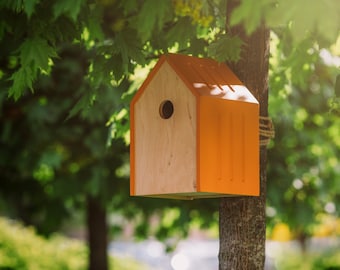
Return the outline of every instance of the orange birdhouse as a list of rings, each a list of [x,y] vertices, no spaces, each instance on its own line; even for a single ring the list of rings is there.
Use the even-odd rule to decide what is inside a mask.
[[[170,198],[187,199],[244,195],[259,196],[259,103],[232,71],[224,64],[209,59],[173,54],[168,54],[162,56],[132,100],[131,105],[131,139],[130,158],[131,170],[130,191],[131,195]]]

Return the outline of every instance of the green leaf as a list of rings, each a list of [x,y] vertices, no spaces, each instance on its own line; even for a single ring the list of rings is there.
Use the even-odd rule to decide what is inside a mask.
[[[32,84],[36,77],[36,75],[32,70],[30,67],[22,67],[11,76],[10,79],[14,81],[12,86],[9,90],[9,97],[13,97],[17,101],[22,95],[27,87],[32,90],[33,90]]]
[[[166,36],[167,39],[169,44],[172,45],[176,42],[180,43],[179,44],[179,49],[181,49],[187,47],[188,41],[188,40],[192,38],[195,34],[196,29],[193,29],[193,26],[188,17],[181,17],[176,23],[167,33]]]
[[[57,18],[63,14],[67,15],[74,21],[76,21],[82,5],[83,4],[83,0],[76,0],[72,1],[66,0],[59,0],[57,1],[56,1],[53,7],[54,18]]]
[[[160,0],[145,0],[144,4],[138,14],[137,21],[139,35],[142,41],[145,41],[149,39],[155,27],[159,30],[163,27],[164,23],[167,18],[166,14],[167,14],[172,3],[168,0],[158,1]]]
[[[305,38],[306,34],[310,34],[315,32],[315,30],[328,41],[333,42],[337,39],[340,29],[340,16],[339,18],[340,8],[339,1],[335,0],[322,0],[310,2],[309,0],[302,0],[298,1],[288,0],[284,1],[280,0],[276,6],[266,10],[265,15],[266,22],[269,27],[279,27],[285,25],[290,25],[292,34],[294,40],[299,41]]]
[[[90,17],[88,21],[88,29],[90,34],[90,38],[93,40],[97,40],[101,41],[104,39],[104,35],[101,27],[99,17]]]
[[[334,90],[335,94],[336,97],[340,97],[340,74],[338,74],[336,78]]]
[[[38,0],[26,0],[22,2],[24,3],[23,4],[24,10],[28,17],[30,18],[32,15],[34,13],[36,4],[40,1]]]
[[[124,12],[124,14],[129,14],[129,13],[137,11],[138,7],[138,5],[137,0],[124,0],[126,1],[122,1],[123,8]]]
[[[235,9],[231,15],[230,22],[231,26],[237,25],[238,24],[243,23],[247,33],[250,34],[259,26],[262,20],[263,13],[269,8],[267,7],[272,5],[272,1],[270,0],[260,0],[258,1],[242,1],[242,3],[236,8]]]
[[[301,0],[297,1],[293,0],[278,0],[274,6],[271,0],[260,0],[258,1],[242,1],[240,5],[235,9],[231,15],[230,22],[231,26],[243,23],[248,34],[251,34],[261,23],[265,19],[266,24],[272,28],[286,26],[290,25],[292,34],[295,40],[300,41],[305,38],[306,34],[310,34],[317,30],[317,32],[327,40],[332,42],[335,41],[338,36],[340,29],[340,18],[338,15],[340,12],[340,6],[338,0],[321,0],[317,1]]]
[[[20,12],[22,9],[22,4],[23,0],[4,0],[0,1],[0,7],[3,7],[8,8],[16,12]]]
[[[219,62],[231,61],[236,62],[240,59],[241,47],[243,43],[241,39],[239,37],[235,36],[231,37],[230,35],[224,35],[212,42],[208,47],[208,56],[214,59]]]
[[[130,60],[133,60],[139,64],[143,65],[147,62],[145,62],[145,57],[141,48],[138,48],[136,44],[136,33],[135,31],[131,29],[127,29],[127,30],[120,32],[116,34],[115,43],[116,48],[117,46],[117,52],[121,55],[123,62],[123,69],[126,74],[128,73],[128,66],[130,62]]]
[[[26,39],[20,48],[20,58],[21,64],[24,68],[32,65],[33,71],[40,69],[44,71],[47,71],[49,67],[49,58],[58,56],[55,49],[48,44],[47,41],[39,37],[35,37],[31,39]]]
[[[1,41],[7,31],[10,31],[11,27],[8,23],[4,21],[0,21],[0,39]]]
[[[82,112],[83,115],[87,115],[86,114],[89,110],[89,109],[93,104],[96,98],[96,96],[94,93],[94,91],[85,91],[85,92],[80,98],[70,111],[68,117],[68,118],[72,118],[73,117],[79,113]]]
[[[205,39],[193,37],[190,41],[190,46],[188,49],[188,53],[190,53],[197,56],[200,55],[205,55],[206,53],[205,48],[207,47],[208,43]]]

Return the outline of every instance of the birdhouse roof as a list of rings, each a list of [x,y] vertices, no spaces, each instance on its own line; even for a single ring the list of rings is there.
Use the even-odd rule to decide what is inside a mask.
[[[176,54],[164,54],[159,60],[154,68],[145,81],[140,90],[140,94],[143,92],[148,84],[159,70],[164,63],[167,62],[192,92],[196,96],[210,96],[223,99],[235,100],[243,102],[258,103],[256,99],[246,87],[230,69],[226,64],[217,62],[208,58],[200,58],[191,56]]]

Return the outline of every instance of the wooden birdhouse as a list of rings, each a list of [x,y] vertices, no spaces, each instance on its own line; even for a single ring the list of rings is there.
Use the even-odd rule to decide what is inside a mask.
[[[131,105],[131,155],[130,159],[131,169],[130,195],[184,199],[248,195],[254,196],[259,195],[259,106],[258,102],[232,71],[224,64],[207,59],[175,54],[168,54],[162,56],[132,100]]]

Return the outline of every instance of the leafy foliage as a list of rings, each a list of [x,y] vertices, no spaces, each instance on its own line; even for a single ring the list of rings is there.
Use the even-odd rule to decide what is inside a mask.
[[[303,255],[298,252],[293,253],[290,249],[283,252],[282,256],[279,257],[277,264],[277,270],[304,269],[318,270],[325,269],[339,269],[340,265],[339,254],[339,250],[335,248],[331,249],[328,249],[324,251],[318,250],[320,251],[314,251],[306,253],[308,254]],[[289,257],[289,260],[286,258]]]
[[[53,13],[55,18],[59,17],[60,15],[64,15],[64,14],[68,16],[74,21],[76,21],[77,18],[82,6],[83,2],[83,0],[79,0],[71,2],[66,0],[62,0],[60,1],[56,1],[53,6]]]
[[[216,59],[221,62],[229,61],[236,62],[240,59],[241,47],[243,42],[240,38],[236,36],[232,37],[228,35],[223,35],[218,39],[210,44],[208,48],[208,55]]]
[[[271,61],[270,84],[272,88],[269,102],[270,113],[274,120],[276,131],[276,138],[269,150],[268,191],[268,205],[276,210],[270,214],[270,220],[275,223],[283,221],[290,225],[296,236],[305,239],[306,235],[312,235],[315,224],[319,222],[317,217],[321,214],[339,215],[339,210],[334,206],[340,204],[339,189],[336,183],[338,177],[340,165],[338,161],[338,140],[335,135],[335,130],[339,124],[339,117],[330,111],[329,102],[334,96],[334,79],[338,71],[335,66],[326,66],[314,39],[306,39],[294,46],[290,46],[280,32],[280,36],[273,35],[273,47]]]
[[[87,269],[86,259],[87,253],[86,247],[81,241],[68,239],[59,235],[53,235],[50,239],[45,239],[37,235],[32,227],[26,228],[16,221],[0,218],[0,236],[1,240],[0,251],[0,269],[20,269],[24,270],[55,269],[69,269],[76,270]],[[116,268],[124,270],[139,269],[144,269],[144,266],[130,259],[110,258],[111,270]]]
[[[0,192],[5,199],[2,204],[2,212],[15,217],[20,217],[25,223],[37,226],[40,233],[49,234],[58,229],[64,218],[68,218],[77,210],[82,208],[87,194],[99,198],[107,208],[112,208],[130,218],[139,217],[137,226],[147,228],[140,233],[146,236],[151,230],[145,226],[155,210],[166,206],[179,206],[177,202],[156,202],[152,200],[128,199],[128,172],[126,168],[129,121],[128,116],[129,101],[139,85],[132,82],[137,72],[160,55],[176,48],[183,52],[205,55],[207,43],[214,39],[214,35],[207,35],[209,26],[213,24],[209,16],[209,25],[198,19],[197,14],[219,14],[218,3],[208,1],[203,5],[197,5],[196,1],[185,3],[186,7],[196,7],[196,15],[181,12],[174,1],[74,1],[30,1],[2,2],[0,12],[4,18],[1,22],[1,59],[0,74],[1,86],[10,90],[2,92],[1,106],[1,154],[0,167],[6,185],[2,186]],[[185,235],[186,230],[175,229],[161,222],[158,235],[164,238],[173,230]],[[187,204],[188,209],[173,222],[174,226],[185,220],[190,221],[190,209],[193,205]],[[138,209],[144,209],[141,214]]]
[[[19,59],[21,66],[12,76],[13,84],[12,88],[9,89],[9,96],[13,96],[16,101],[21,95],[21,91],[27,87],[33,90],[33,86],[32,85],[37,76],[38,68],[43,72],[47,72],[49,68],[49,61],[52,57],[56,57],[57,55],[55,51],[52,47],[48,45],[47,41],[39,37],[35,37],[31,39],[26,39],[19,48],[20,53],[19,55]]]
[[[86,269],[86,249],[80,242],[54,237],[48,241],[36,235],[33,228],[25,228],[18,223],[2,218],[0,220],[0,233],[1,237],[0,256],[0,268],[5,269]]]
[[[340,18],[335,14],[339,14],[340,8],[337,0],[322,0],[312,4],[307,0],[296,1],[292,0],[283,1],[262,0],[258,1],[241,1],[240,5],[232,15],[231,20],[232,25],[243,23],[248,33],[253,32],[259,24],[265,21],[267,25],[273,29],[289,26],[289,30],[292,36],[292,38],[298,42],[309,36],[309,37],[315,34],[319,36],[321,40],[328,42],[333,42],[338,38],[340,27]]]

